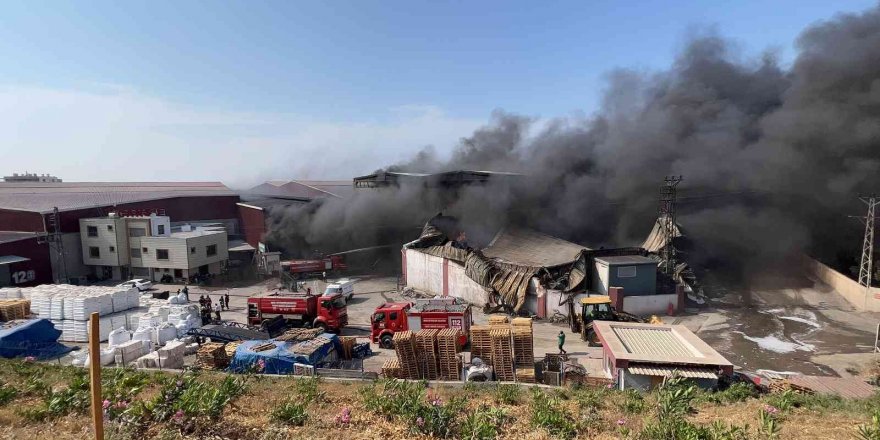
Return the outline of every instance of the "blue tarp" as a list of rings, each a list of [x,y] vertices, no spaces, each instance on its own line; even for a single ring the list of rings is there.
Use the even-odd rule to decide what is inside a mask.
[[[0,357],[11,358],[32,356],[41,359],[59,357],[73,349],[57,342],[61,334],[48,319],[32,319],[11,321],[0,325]]]
[[[294,353],[293,350],[296,345],[309,343],[305,342],[295,343],[272,340],[255,340],[242,342],[237,348],[230,363],[229,369],[234,372],[245,372],[251,370],[262,359],[265,365],[262,372],[266,374],[291,374],[294,369],[294,364],[298,363],[316,366],[320,366],[331,352],[340,344],[337,335],[325,333],[319,336],[326,338],[328,342],[319,347],[309,356]],[[276,348],[257,352],[253,351],[252,347],[266,343],[274,343]]]

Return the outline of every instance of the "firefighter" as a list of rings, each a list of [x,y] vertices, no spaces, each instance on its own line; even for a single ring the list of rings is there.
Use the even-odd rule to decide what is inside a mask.
[[[222,304],[218,302],[218,303],[214,305],[214,310],[216,321],[220,322],[219,321],[221,320],[221,316],[220,314],[222,309],[221,305]]]
[[[221,310],[225,310],[225,303],[223,295],[220,295],[218,302],[219,302],[220,308]]]
[[[558,335],[558,347],[561,355],[562,354],[567,354],[563,347],[564,347],[565,339],[565,335],[563,331],[560,331]]]
[[[225,295],[225,301],[226,309],[229,310],[230,308],[230,300],[229,291],[228,289]]]
[[[206,305],[206,301],[204,295],[201,295],[199,300],[199,304],[201,308],[204,308]]]

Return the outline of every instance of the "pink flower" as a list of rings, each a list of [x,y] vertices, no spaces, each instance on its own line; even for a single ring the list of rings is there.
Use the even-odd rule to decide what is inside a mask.
[[[259,359],[257,362],[257,371],[260,372],[264,371],[265,369],[266,364],[264,360],[263,359]]]
[[[28,356],[24,358],[25,363],[26,362],[35,362],[36,360],[37,359],[33,356]]]
[[[422,417],[418,417],[416,420],[416,424],[421,428],[422,427],[424,427],[425,423],[423,418]]]
[[[606,388],[608,389],[612,389],[614,388],[614,384],[609,384],[611,383],[607,384]]]
[[[104,400],[102,403],[102,408],[105,410],[109,409],[111,404],[112,403],[108,400]]]
[[[764,411],[770,415],[774,415],[778,413],[779,409],[771,405],[765,404],[764,407]]]
[[[626,422],[626,420],[624,419],[618,419],[616,423],[617,423],[618,426],[623,426]]]
[[[125,401],[121,401],[116,404],[116,408],[119,409],[124,409],[128,407],[128,403]]]
[[[175,422],[180,422],[182,421],[184,417],[184,413],[182,410],[178,410],[172,417]]]
[[[337,424],[349,425],[351,418],[350,413],[351,415],[351,411],[350,409],[346,407],[347,408],[343,408],[340,414],[336,416],[336,420]]]

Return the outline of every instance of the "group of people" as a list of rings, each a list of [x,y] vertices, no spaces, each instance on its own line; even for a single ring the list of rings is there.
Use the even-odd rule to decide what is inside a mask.
[[[229,310],[229,305],[230,297],[228,291],[225,295],[221,294],[217,303],[214,303],[210,295],[201,295],[199,301],[203,325],[210,323],[211,317],[211,313],[213,310],[215,321],[221,321],[221,311],[225,310]]]

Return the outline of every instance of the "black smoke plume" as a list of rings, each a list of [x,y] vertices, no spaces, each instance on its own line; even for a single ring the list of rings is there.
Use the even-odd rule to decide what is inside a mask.
[[[459,217],[466,224],[487,231],[504,224],[524,225],[592,247],[639,244],[656,220],[659,186],[665,175],[684,175],[680,189],[679,220],[702,253],[691,258],[747,264],[779,261],[799,252],[809,252],[829,260],[858,251],[861,231],[857,221],[845,218],[862,210],[856,196],[876,192],[880,185],[880,8],[855,15],[843,15],[808,27],[797,39],[797,56],[790,67],[783,67],[770,52],[754,60],[739,55],[731,43],[712,33],[691,39],[668,70],[647,74],[622,69],[611,73],[600,110],[590,118],[565,118],[539,123],[530,118],[496,111],[487,125],[461,141],[449,160],[442,160],[429,148],[417,153],[410,162],[387,167],[396,171],[433,172],[464,169],[520,172],[526,176],[512,184],[462,188],[449,192],[412,187],[358,191],[354,199],[322,201],[306,208],[274,213],[270,238],[292,250],[338,250],[378,244],[399,244],[417,237],[420,224],[438,211]]]

